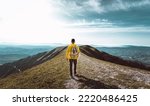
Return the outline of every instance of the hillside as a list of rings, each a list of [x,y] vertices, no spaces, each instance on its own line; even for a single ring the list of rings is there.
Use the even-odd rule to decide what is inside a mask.
[[[56,48],[51,51],[49,51],[37,54],[38,55],[30,56],[26,58],[21,59],[12,63],[8,63],[1,66],[0,67],[0,77],[5,77],[13,73],[16,73],[21,72],[25,70],[33,67],[37,65],[42,64],[42,63],[47,61],[51,59],[57,55],[63,50],[66,48],[64,47],[60,47]]]
[[[20,60],[13,63],[11,63],[0,66],[0,88],[47,88],[45,89],[52,88],[64,88],[62,89],[69,88],[75,88],[79,89],[82,88],[96,89],[124,88],[150,88],[150,73],[149,68],[141,64],[123,60],[117,57],[109,55],[109,54],[102,52],[101,52],[90,46],[81,46],[80,49],[81,49],[81,53],[78,62],[78,66],[77,70],[78,74],[77,80],[73,79],[70,78],[69,73],[69,69],[67,60],[65,58],[65,49],[67,48],[63,47],[57,48],[49,52],[46,52],[38,54],[34,56],[23,59]],[[12,66],[16,66],[13,69]],[[121,63],[121,65],[118,64]]]

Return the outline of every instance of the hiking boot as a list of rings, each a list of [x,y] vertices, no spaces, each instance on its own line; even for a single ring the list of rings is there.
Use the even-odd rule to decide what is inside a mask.
[[[75,75],[73,79],[78,81],[80,79],[76,76]]]
[[[75,76],[79,76],[76,72],[74,75]]]
[[[70,78],[73,79],[74,79],[73,75],[70,75]]]

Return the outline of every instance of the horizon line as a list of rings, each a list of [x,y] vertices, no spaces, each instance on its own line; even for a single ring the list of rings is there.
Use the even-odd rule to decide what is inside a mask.
[[[71,43],[66,44],[68,43],[35,43],[31,44],[23,43],[0,43],[0,45],[11,46],[67,46],[69,44]],[[109,45],[105,44],[80,44],[76,43],[81,46],[82,45],[88,45],[96,47],[124,47],[135,46],[150,47],[150,45],[143,45],[129,44],[123,44],[125,45],[117,44],[112,45],[114,44],[110,45],[112,44]]]

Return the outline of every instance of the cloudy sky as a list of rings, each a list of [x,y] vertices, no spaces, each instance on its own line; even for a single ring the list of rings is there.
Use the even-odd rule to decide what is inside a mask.
[[[119,45],[143,45],[150,46],[150,0],[0,0],[0,43],[8,43],[31,44],[38,44],[59,43],[63,43],[68,44],[71,38],[75,38],[78,44],[85,44],[106,45],[110,46]]]

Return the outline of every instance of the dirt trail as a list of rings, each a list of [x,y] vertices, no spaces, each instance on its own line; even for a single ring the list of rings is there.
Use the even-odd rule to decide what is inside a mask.
[[[83,88],[99,88],[97,89],[104,88],[102,89],[107,88],[150,88],[150,72],[143,70],[129,67],[116,64],[104,61],[89,57],[81,53],[80,57],[78,61],[78,66],[77,71],[79,75],[79,76],[76,77],[80,80],[71,79],[67,80],[65,84],[66,88],[72,88],[76,89]]]
[[[53,89],[57,89],[55,88],[62,89],[66,89],[64,88],[71,89],[85,89],[83,88],[92,89],[100,89],[121,88],[149,88],[150,90],[150,71],[134,68],[129,67],[112,63],[100,60],[90,57],[86,55],[81,52],[78,62],[77,73],[78,75],[76,79],[71,79],[69,76],[69,68],[68,63],[64,57],[65,55],[65,50],[58,55],[50,60],[36,66],[28,69],[22,72],[18,72],[0,80],[0,88],[18,88],[16,89],[22,88],[26,89],[27,88],[32,89],[36,88],[41,89],[39,88]]]

